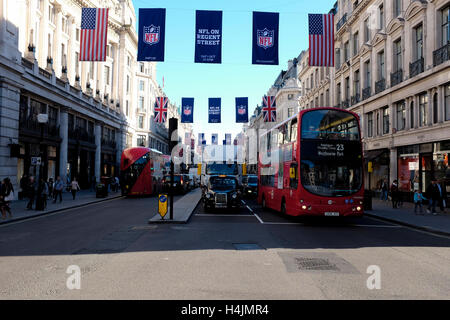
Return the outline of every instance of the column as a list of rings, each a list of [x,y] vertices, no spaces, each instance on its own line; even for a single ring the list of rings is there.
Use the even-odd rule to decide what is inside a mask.
[[[394,147],[393,146],[390,150],[390,164],[389,168],[390,172],[389,171],[390,178],[389,176],[390,182],[391,185],[393,181],[397,179],[397,149]]]
[[[59,122],[60,126],[60,133],[61,141],[60,145],[59,166],[59,175],[62,181],[66,181],[67,170],[68,154],[68,116],[67,109],[61,107],[60,112]]]
[[[98,182],[100,181],[101,171],[101,123],[97,122],[95,124],[95,142],[96,146],[95,157],[95,173],[96,181]]]

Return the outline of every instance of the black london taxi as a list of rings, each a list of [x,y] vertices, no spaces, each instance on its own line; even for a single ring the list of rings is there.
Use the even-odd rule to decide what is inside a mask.
[[[258,193],[258,177],[255,175],[248,175],[243,177],[243,183],[242,181],[243,187],[243,193],[244,197],[256,197]]]
[[[241,204],[241,191],[239,186],[238,181],[234,176],[220,175],[213,175],[212,177],[211,175],[207,184],[202,191],[202,195],[203,203],[205,211],[209,211],[210,209],[221,208],[239,208]]]

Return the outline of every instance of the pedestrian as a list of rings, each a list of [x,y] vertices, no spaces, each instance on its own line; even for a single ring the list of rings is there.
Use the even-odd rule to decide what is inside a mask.
[[[77,191],[81,190],[80,189],[79,185],[76,178],[74,177],[73,181],[71,183],[71,190],[73,198],[73,200],[75,200]]]
[[[417,214],[417,207],[421,208],[420,209],[420,214],[422,214],[422,206],[423,200],[427,200],[423,195],[421,190],[420,189],[416,189],[414,193],[414,205],[415,203],[414,213]]]
[[[34,176],[30,176],[30,178],[27,184],[26,188],[26,192],[29,198],[29,203],[28,201],[27,208],[28,210],[32,210],[37,190],[37,183],[35,180]]]
[[[53,199],[54,183],[53,178],[50,178],[47,184],[48,186],[48,199]]]
[[[427,187],[426,192],[429,202],[428,208],[427,209],[427,213],[432,213],[433,215],[437,215],[436,210],[436,206],[439,202],[440,198],[440,194],[436,179],[433,178],[431,184]]]
[[[55,181],[53,193],[54,193],[54,199],[53,203],[57,203],[56,202],[59,195],[60,204],[62,201],[62,194],[64,186],[64,184],[60,177],[61,176],[57,176],[57,180]]]
[[[120,182],[118,177],[116,175],[115,180],[115,191],[118,192],[120,187]]]
[[[441,181],[437,181],[436,185],[439,190],[439,205],[441,213],[443,213],[445,212],[446,204],[447,193],[446,192],[446,188],[443,180],[439,180]]]
[[[398,208],[398,181],[396,180],[394,180],[390,188],[392,203],[393,208],[396,209]]]
[[[2,216],[2,219],[5,220],[6,218],[6,199],[5,201],[6,194],[6,187],[5,182],[6,181],[2,180],[0,186],[0,208]]]
[[[388,199],[388,184],[386,179],[384,179],[381,183],[381,200],[383,201],[387,201]]]
[[[21,179],[20,180],[19,184],[20,188],[18,196],[19,196],[19,200],[21,200],[28,197],[27,192],[27,185],[29,181],[27,174],[23,174]]]
[[[38,190],[38,196],[36,206],[36,210],[45,210],[47,205],[47,201],[49,190],[47,182],[42,178],[40,178]],[[39,207],[38,205],[39,202]]]

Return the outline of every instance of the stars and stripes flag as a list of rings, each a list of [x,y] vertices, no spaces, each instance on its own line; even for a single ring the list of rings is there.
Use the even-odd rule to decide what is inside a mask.
[[[263,109],[262,107],[264,122],[275,122],[276,120],[276,100],[274,96],[264,96],[263,99]]]
[[[155,109],[155,122],[162,123],[163,123],[166,121],[167,115],[167,108],[168,98],[166,97],[158,97],[156,98]]]
[[[312,66],[324,66],[322,67],[334,66],[334,14],[309,14],[309,65]]]
[[[105,61],[106,57],[107,34],[108,26],[108,17],[109,9],[105,8],[82,8],[80,43],[80,61]]]

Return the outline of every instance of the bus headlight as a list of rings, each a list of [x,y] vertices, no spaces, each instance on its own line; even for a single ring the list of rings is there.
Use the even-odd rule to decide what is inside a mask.
[[[306,204],[305,206],[304,204],[302,207],[303,210],[306,210],[307,208]]]
[[[357,211],[361,211],[361,207],[359,206],[355,209],[357,209]]]

